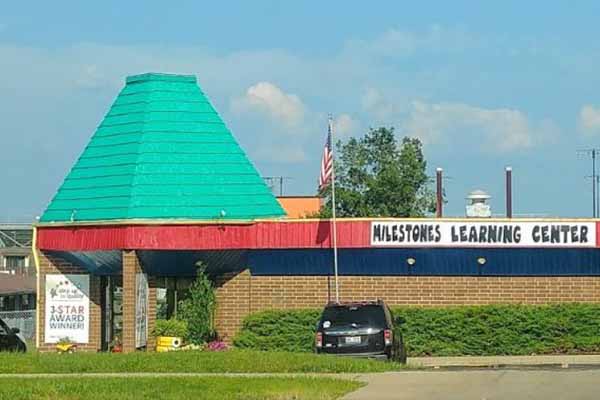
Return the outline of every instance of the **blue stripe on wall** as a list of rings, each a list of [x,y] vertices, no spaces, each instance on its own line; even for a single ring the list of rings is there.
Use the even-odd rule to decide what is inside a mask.
[[[455,248],[419,249],[377,249],[339,249],[339,272],[343,275],[412,275],[435,276],[592,276],[600,276],[600,249],[525,249],[521,248],[505,249],[459,249]],[[291,249],[287,250],[257,250],[248,252],[248,263],[253,275],[328,275],[333,273],[333,258],[332,251],[328,249]],[[410,268],[407,263],[407,258],[414,258],[417,262]],[[485,258],[486,262],[483,266],[477,263],[477,258]]]

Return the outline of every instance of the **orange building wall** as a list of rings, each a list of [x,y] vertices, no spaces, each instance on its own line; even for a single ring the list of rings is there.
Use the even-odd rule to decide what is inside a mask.
[[[285,196],[281,197],[276,197],[282,207],[287,212],[287,218],[304,218],[316,214],[320,210],[321,204],[321,198],[313,196]]]

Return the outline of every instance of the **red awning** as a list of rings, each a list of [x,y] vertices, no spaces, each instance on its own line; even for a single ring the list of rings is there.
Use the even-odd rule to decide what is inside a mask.
[[[284,221],[258,222],[251,224],[165,225],[125,225],[50,227],[38,227],[37,248],[44,250],[82,251],[125,249],[152,250],[207,250],[252,249],[305,248],[331,248],[331,221],[306,220],[308,221]],[[337,222],[338,248],[352,248],[369,247],[370,221],[354,220]]]
[[[38,227],[37,248],[44,250],[71,251],[88,251],[130,249],[135,250],[195,250],[331,248],[332,224],[330,220],[270,220],[251,223],[194,223],[174,222],[154,223],[90,225],[78,224],[55,226],[43,225]],[[493,247],[506,248],[510,247],[587,248],[600,247],[600,222],[588,220],[541,219],[537,220],[500,219],[496,220],[448,219],[342,219],[337,222],[337,244],[339,248],[400,247]]]

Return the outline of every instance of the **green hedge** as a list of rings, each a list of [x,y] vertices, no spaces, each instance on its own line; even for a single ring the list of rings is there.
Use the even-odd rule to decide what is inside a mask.
[[[299,310],[297,311],[267,311],[258,313],[251,315],[244,320],[242,329],[238,335],[234,338],[234,346],[241,348],[245,348],[259,350],[275,350],[297,352],[307,352],[312,351],[316,324],[320,316],[320,310]]]
[[[543,306],[505,305],[429,308],[405,307],[394,308],[395,324],[402,330],[410,356],[496,355],[506,355],[600,353],[600,305],[590,304],[564,304]],[[261,350],[278,350],[300,352],[312,351],[314,332],[320,313],[318,309],[295,311],[267,311],[251,315],[245,319],[242,329],[233,342],[237,347]]]

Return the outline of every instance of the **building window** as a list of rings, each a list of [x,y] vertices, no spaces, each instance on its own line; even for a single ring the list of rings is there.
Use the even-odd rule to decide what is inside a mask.
[[[7,269],[11,270],[15,270],[23,268],[25,268],[26,264],[25,259],[27,257],[21,256],[5,256],[5,264]]]
[[[24,256],[5,256],[4,265],[6,266],[4,267],[5,273],[13,274],[24,275],[28,274],[28,257]]]
[[[22,294],[21,297],[21,309],[29,309],[30,307],[30,302],[29,295],[27,294]]]

